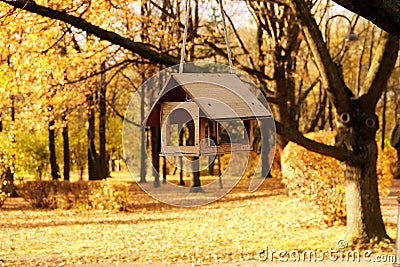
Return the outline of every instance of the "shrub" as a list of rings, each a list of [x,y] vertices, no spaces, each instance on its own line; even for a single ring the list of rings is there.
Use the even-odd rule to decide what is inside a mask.
[[[125,211],[127,210],[127,206],[129,202],[129,187],[127,184],[119,183],[112,182],[108,180],[104,180],[99,183],[98,187],[92,189],[89,195],[89,207],[99,210],[110,210]]]
[[[88,209],[111,210],[123,211],[127,210],[127,206],[129,201],[129,186],[123,183],[112,182],[108,180],[103,180],[101,181],[79,182],[71,183],[67,181],[32,181],[24,183],[18,191],[19,194],[35,208],[44,208],[53,209],[57,208],[66,209],[76,208],[81,209]]]
[[[309,151],[298,145],[291,142],[283,149],[282,158],[282,171],[283,181],[287,186],[289,195],[298,197],[302,200],[312,202],[316,207],[322,211],[325,216],[324,221],[329,224],[336,223],[345,223],[346,217],[345,200],[344,177],[342,165],[339,161],[333,158]],[[380,195],[387,195],[393,176],[390,171],[391,160],[395,149],[389,148],[382,151],[379,149],[377,166],[378,182],[379,191]],[[330,145],[334,145],[335,136],[335,132],[320,131],[311,133],[305,135],[310,139]]]
[[[57,208],[56,193],[57,195],[57,181],[29,181],[24,183],[22,187],[16,192],[21,196],[35,208],[41,208],[50,209]]]

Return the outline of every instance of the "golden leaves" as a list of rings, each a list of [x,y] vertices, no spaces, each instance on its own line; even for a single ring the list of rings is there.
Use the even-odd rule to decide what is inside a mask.
[[[45,261],[50,265],[62,264],[75,265],[79,263],[138,262],[181,262],[201,264],[257,260],[258,252],[267,247],[277,249],[288,249],[303,248],[311,246],[315,248],[326,248],[344,232],[344,227],[328,229],[315,223],[314,214],[303,211],[311,208],[306,204],[301,204],[296,200],[284,195],[279,180],[268,179],[255,194],[247,192],[250,179],[240,181],[238,187],[220,201],[203,207],[193,208],[178,208],[160,204],[148,196],[135,184],[131,185],[130,212],[119,213],[100,211],[59,210],[49,211],[27,210],[23,211],[7,210],[0,213],[0,237],[2,241],[0,252],[0,256],[8,265],[38,265]]]
[[[338,221],[344,221],[346,217],[345,204],[344,174],[342,166],[340,162],[333,158],[309,151],[298,145],[290,142],[285,148],[282,154],[282,174],[287,185],[290,194],[298,197],[303,200],[312,202],[327,215],[326,219],[328,224]],[[383,196],[388,194],[393,176],[390,171],[391,162],[395,155],[394,148],[390,148],[383,151],[379,150],[377,169],[379,193]],[[318,142],[333,145],[336,133],[333,131],[320,131],[306,134],[307,137]]]

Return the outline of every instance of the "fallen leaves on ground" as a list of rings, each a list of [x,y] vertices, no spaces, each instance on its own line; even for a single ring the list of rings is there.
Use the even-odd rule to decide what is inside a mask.
[[[333,246],[345,233],[345,227],[339,226],[329,228],[319,222],[321,214],[312,207],[301,203],[285,194],[282,184],[277,179],[267,179],[257,192],[247,193],[248,180],[242,180],[238,186],[222,199],[212,204],[195,208],[183,208],[173,207],[160,203],[149,197],[135,185],[133,193],[132,207],[129,212],[82,211],[76,210],[37,210],[7,203],[0,212],[0,265],[9,266],[60,266],[102,262],[187,262],[200,264],[214,262],[231,262],[258,259],[258,253],[265,249],[326,249]]]

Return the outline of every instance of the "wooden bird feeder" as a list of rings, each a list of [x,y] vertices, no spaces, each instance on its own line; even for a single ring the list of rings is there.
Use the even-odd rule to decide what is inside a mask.
[[[252,120],[270,118],[271,114],[265,107],[243,83],[237,75],[228,73],[219,74],[209,73],[178,73],[172,74],[153,105],[144,123],[147,127],[161,125],[161,156],[185,156],[198,157],[202,155],[222,154],[251,151],[252,129]],[[238,122],[246,132],[241,133],[243,142],[222,142],[224,129],[221,125],[225,122],[233,123]],[[183,130],[193,140],[185,143],[178,139]]]

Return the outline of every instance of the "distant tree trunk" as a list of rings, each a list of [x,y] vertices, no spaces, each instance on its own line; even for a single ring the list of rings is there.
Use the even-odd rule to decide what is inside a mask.
[[[261,177],[264,178],[269,178],[273,176],[270,174],[271,160],[269,157],[270,152],[273,148],[272,145],[272,143],[273,145],[275,140],[270,140],[273,136],[273,132],[272,134],[273,129],[269,129],[268,126],[272,124],[270,123],[269,123],[265,120],[261,120],[260,125],[261,137],[262,141],[261,154]]]
[[[140,179],[139,183],[146,183],[146,156],[147,158],[146,151],[145,128],[141,129],[140,144]],[[141,100],[140,109],[140,115],[141,121],[144,121],[145,117],[144,111],[145,101],[145,90],[142,90]],[[145,88],[144,86],[143,89]]]
[[[163,163],[162,167],[163,171],[163,184],[166,184],[167,180],[167,160],[165,156],[163,156],[162,159],[163,159]]]
[[[358,155],[361,155],[363,160],[352,163],[345,163],[344,168],[346,197],[347,221],[347,235],[349,239],[354,238],[368,243],[370,237],[376,237],[379,239],[389,238],[385,230],[380,207],[380,201],[378,192],[376,167],[377,155],[377,145],[374,137],[378,127],[378,118],[375,114],[366,116],[362,113],[352,124],[351,128],[345,125],[341,125],[338,129],[338,133],[336,139],[337,145],[345,147]]]
[[[62,131],[63,143],[63,154],[64,168],[63,172],[64,178],[64,180],[69,181],[70,179],[70,158],[69,139],[69,135],[68,124],[67,124],[66,120],[66,116],[64,114],[63,118],[64,122],[66,122],[66,123]]]
[[[208,165],[209,163],[208,169],[208,173],[210,176],[214,176],[215,161],[215,157],[213,156],[209,156],[208,159]]]
[[[192,186],[190,190],[190,192],[204,192],[202,188],[201,187],[199,164],[199,157],[193,157],[191,158],[192,162],[192,168],[193,172],[192,173],[193,177],[193,181]]]
[[[12,167],[7,167],[6,171],[5,172],[5,181],[7,181],[7,185],[5,189],[5,192],[10,194],[10,197],[18,197],[14,183],[14,174],[11,168]],[[11,99],[12,103],[11,110],[11,121],[14,126],[15,123],[15,108],[14,104],[15,104],[14,100],[14,96],[12,96]],[[15,134],[16,133],[12,132],[12,139],[11,141],[14,147],[15,144]],[[0,116],[0,121],[2,125],[2,119]],[[3,129],[1,124],[1,129],[0,133]],[[13,153],[12,157],[15,158],[15,156]],[[14,161],[10,164],[14,165]],[[14,130],[15,129],[11,130],[14,131]]]
[[[201,187],[200,172],[199,157],[192,157],[189,159],[193,162],[191,162],[192,166],[192,186],[190,190],[190,192],[203,192],[203,191]],[[189,146],[194,146],[195,144],[195,131],[197,130],[193,121],[191,121],[186,124],[187,125],[188,133],[188,137],[186,141],[186,145]]]
[[[289,128],[298,129],[299,110],[296,101],[295,92],[296,88],[295,81],[296,63],[297,53],[298,55],[301,40],[299,38],[300,27],[294,14],[290,9],[286,8],[280,9],[277,3],[267,2],[262,5],[250,1],[248,6],[258,14],[257,19],[258,24],[256,40],[260,65],[260,70],[264,73],[274,73],[274,77],[275,87],[274,91],[277,107],[275,111],[275,118]],[[264,50],[266,43],[273,43],[273,66],[265,66],[268,60]],[[282,136],[277,136],[277,143],[282,149],[287,145],[288,139]],[[264,93],[267,88],[267,84],[260,84]]]
[[[183,177],[183,160],[181,155],[179,158],[179,185],[184,186],[185,184]],[[184,132],[182,128],[182,126],[180,123],[179,128],[179,146],[182,146],[184,141]]]
[[[55,123],[54,119],[51,119],[48,124],[49,143],[50,159],[51,175],[53,180],[57,180],[59,178],[58,167],[56,157],[55,137],[55,130],[54,125],[55,127]]]
[[[160,135],[161,135],[159,126],[152,126],[150,127],[151,135],[151,142],[152,162],[154,169],[153,176],[154,174],[154,187],[159,187],[160,185],[159,175],[160,171],[160,164],[159,155],[161,151],[161,140]]]
[[[292,74],[296,72],[296,59],[299,49],[300,43],[298,40],[298,35],[300,31],[299,27],[295,21],[292,12],[288,11],[286,13],[288,23],[291,23],[289,32],[286,37],[288,39],[290,50],[286,49],[280,45],[275,48],[275,61],[274,68],[275,72],[276,90],[277,97],[279,100],[277,113],[279,114],[280,120],[282,122],[288,127],[295,129],[299,128],[299,113],[298,105],[302,103],[296,103],[295,90],[296,90],[294,76]],[[288,140],[278,136],[278,144],[283,149],[288,142]],[[284,28],[283,23],[280,27]]]
[[[106,112],[106,93],[107,87],[105,74],[103,72],[100,79],[99,94],[99,129],[98,127],[99,135],[99,167],[98,165],[99,171],[99,179],[106,179],[109,175],[109,171],[107,162],[106,145],[106,119],[107,121]],[[104,62],[100,68],[104,71],[105,67],[105,63]]]
[[[386,115],[387,97],[387,88],[385,88],[383,99],[383,103],[382,118],[382,133],[381,144],[381,148],[383,151],[385,147],[385,143],[386,121]]]
[[[89,180],[100,180],[101,178],[98,171],[98,166],[99,158],[96,150],[95,143],[95,119],[94,104],[93,93],[89,93],[87,96],[87,100],[89,108],[88,109],[88,127],[87,131],[88,143],[88,172]]]

